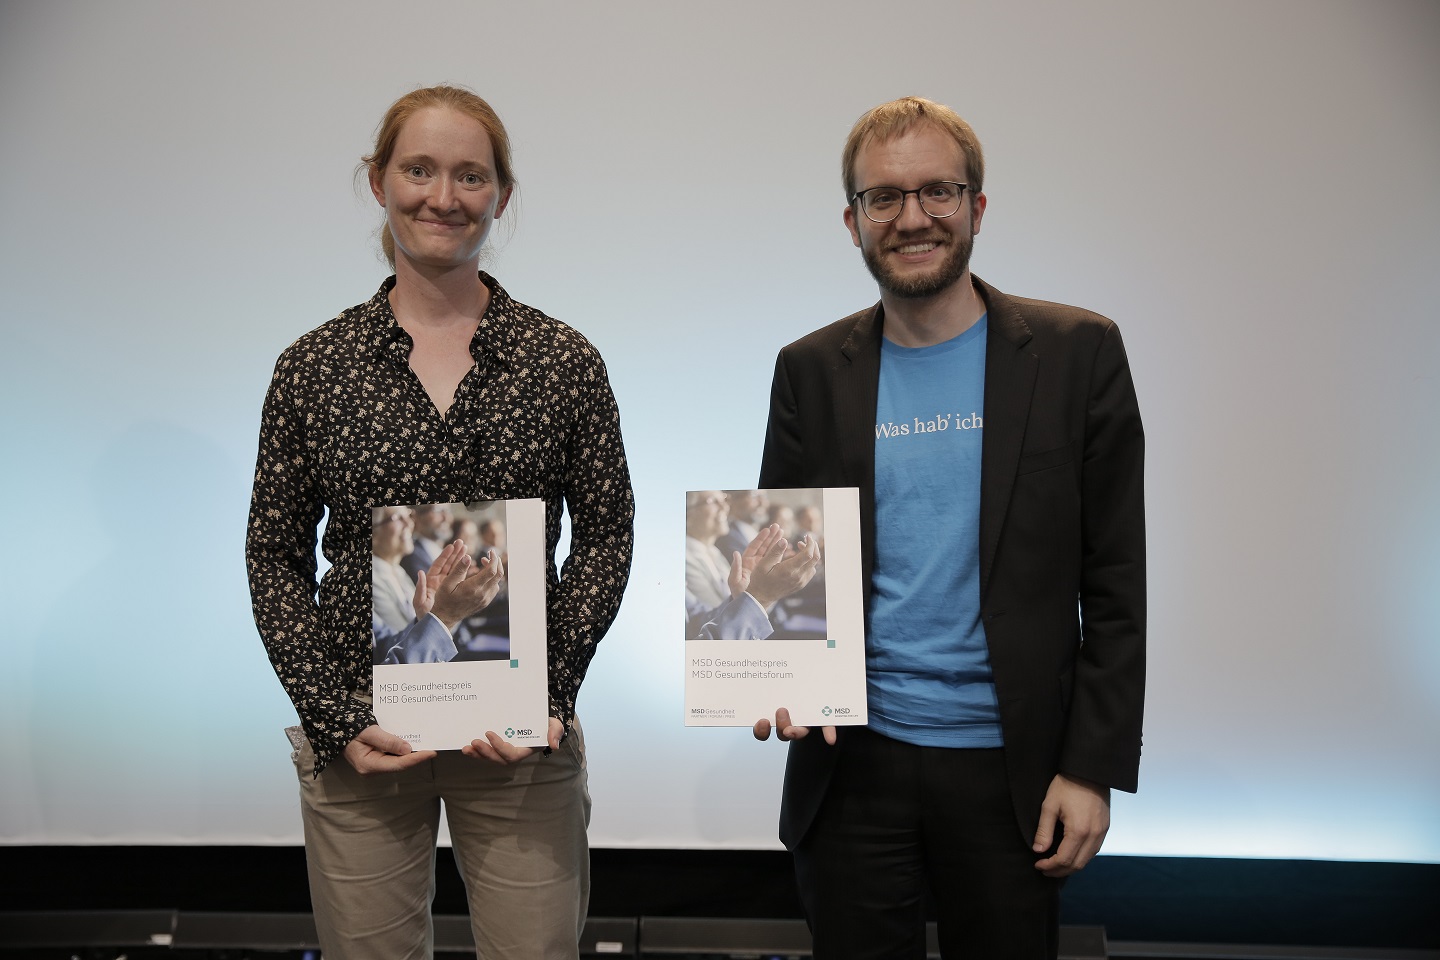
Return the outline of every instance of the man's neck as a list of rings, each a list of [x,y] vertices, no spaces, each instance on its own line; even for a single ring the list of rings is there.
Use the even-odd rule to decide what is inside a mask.
[[[946,290],[926,298],[902,298],[882,289],[881,300],[884,310],[884,337],[897,345],[905,347],[925,347],[951,340],[971,328],[986,311],[986,307],[968,271]]]

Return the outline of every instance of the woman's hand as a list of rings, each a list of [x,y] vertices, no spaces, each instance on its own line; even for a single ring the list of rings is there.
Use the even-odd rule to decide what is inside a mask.
[[[461,752],[468,756],[502,764],[511,764],[526,759],[539,748],[514,746],[493,731],[487,731],[484,739],[476,739],[469,745],[461,748]],[[547,739],[551,751],[558,750],[564,733],[564,727],[560,720],[551,716],[548,720]]]
[[[434,750],[414,751],[407,741],[385,731],[377,725],[372,724],[364,729],[344,748],[343,757],[361,775],[402,771],[434,758],[436,754]]]

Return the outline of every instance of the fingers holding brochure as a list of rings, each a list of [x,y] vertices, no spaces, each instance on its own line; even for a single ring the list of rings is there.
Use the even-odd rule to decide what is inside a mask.
[[[373,724],[364,729],[344,748],[343,755],[346,761],[359,773],[363,775],[400,771],[432,759],[437,755],[434,750],[414,751],[408,742]]]
[[[505,765],[516,763],[535,753],[538,748],[515,746],[494,731],[487,731],[484,738],[474,740],[471,744],[461,748],[461,752],[467,756]],[[559,749],[560,743],[565,734],[564,726],[557,717],[548,718],[547,737],[548,750],[554,751]]]
[[[777,739],[783,742],[801,739],[809,735],[811,728],[792,724],[788,708],[778,708],[773,726]],[[753,725],[752,732],[756,739],[762,741],[768,740],[772,729],[772,722],[767,718],[762,718]],[[823,737],[828,745],[836,744],[836,726],[827,725],[821,728]]]

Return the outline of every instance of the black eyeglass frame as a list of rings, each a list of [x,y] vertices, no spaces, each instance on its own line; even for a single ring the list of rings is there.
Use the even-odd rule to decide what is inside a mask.
[[[850,198],[850,203],[858,205],[864,215],[872,222],[880,224],[892,222],[904,212],[905,198],[911,195],[915,195],[922,212],[933,219],[946,219],[957,214],[963,205],[963,198],[968,187],[967,183],[955,181],[940,180],[928,183],[919,188],[907,190],[885,185],[879,185],[855,192]],[[958,188],[958,202],[955,210],[947,214],[932,214],[926,206],[921,192],[938,184],[947,184]],[[885,190],[898,191],[901,196],[895,215],[885,220],[878,219],[871,214],[865,201],[865,195],[877,190]]]

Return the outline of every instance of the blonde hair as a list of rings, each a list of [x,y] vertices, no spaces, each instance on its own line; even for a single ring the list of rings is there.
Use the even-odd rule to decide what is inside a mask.
[[[487,132],[494,153],[497,183],[502,191],[510,190],[516,182],[512,164],[510,140],[503,124],[494,110],[484,99],[464,88],[448,85],[438,85],[418,89],[401,97],[389,107],[378,128],[373,152],[361,158],[362,165],[371,177],[383,172],[392,157],[399,134],[405,123],[420,110],[431,107],[448,107],[475,119]],[[382,249],[391,267],[395,266],[394,240],[387,222],[381,231]]]
[[[855,124],[846,141],[842,155],[842,179],[847,201],[855,194],[854,169],[860,148],[872,142],[884,143],[902,135],[921,123],[930,124],[955,140],[965,156],[967,184],[974,194],[983,189],[984,161],[980,143],[972,127],[949,107],[920,97],[904,97],[878,106],[865,113]]]

